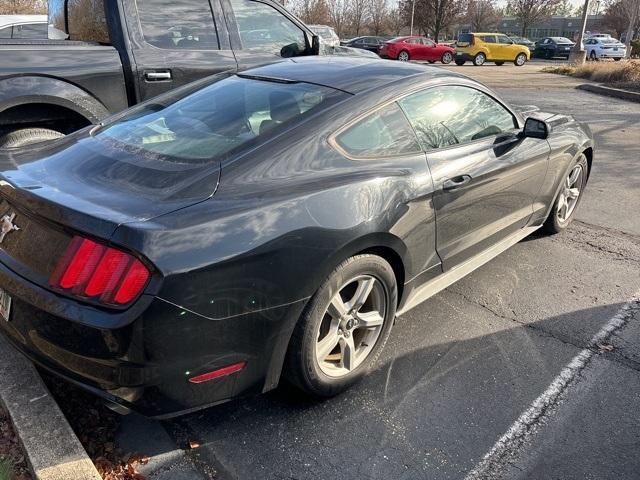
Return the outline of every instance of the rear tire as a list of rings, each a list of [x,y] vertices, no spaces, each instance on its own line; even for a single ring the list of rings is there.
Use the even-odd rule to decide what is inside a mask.
[[[501,66],[504,65],[505,62],[501,61],[497,62],[495,62],[496,67],[497,66]]]
[[[459,66],[461,66],[465,64],[466,62],[463,60],[455,60],[455,64]]]
[[[396,313],[397,297],[397,285],[393,269],[383,258],[374,255],[364,254],[347,259],[333,271],[312,297],[294,330],[287,354],[284,375],[292,383],[311,396],[320,397],[331,397],[345,390],[365,376],[377,359],[389,336]],[[357,298],[364,298],[362,306],[358,307]]]
[[[484,53],[480,52],[474,57],[473,62],[474,66],[483,66],[486,60],[486,56]]]
[[[614,58],[615,61],[619,61],[622,59],[618,57],[619,58]]]
[[[41,128],[27,128],[13,131],[1,137],[0,138],[0,149],[17,148],[39,143],[41,142],[54,140],[62,137],[65,135],[55,130]]]
[[[584,189],[586,186],[589,172],[588,167],[588,163],[585,155],[581,154],[577,161],[572,166],[567,177],[563,179],[563,184],[553,205],[548,217],[543,226],[543,230],[549,234],[556,234],[562,232],[572,223],[577,209],[583,196]],[[577,179],[573,181],[571,178],[575,171],[579,171]],[[573,194],[571,192],[572,190],[577,191]],[[576,192],[578,197],[573,196]],[[567,210],[564,210],[565,206]]]

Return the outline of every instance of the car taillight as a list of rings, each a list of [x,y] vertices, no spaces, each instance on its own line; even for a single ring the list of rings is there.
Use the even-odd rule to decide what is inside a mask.
[[[144,289],[150,277],[150,273],[146,266],[138,259],[120,250],[105,246],[85,238],[74,236],[50,277],[50,285],[55,289],[69,293],[76,296],[95,300],[102,304],[126,305],[135,299]]]

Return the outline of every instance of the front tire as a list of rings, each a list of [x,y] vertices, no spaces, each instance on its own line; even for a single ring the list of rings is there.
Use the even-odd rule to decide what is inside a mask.
[[[53,140],[63,137],[65,135],[55,130],[41,128],[29,128],[25,129],[16,130],[0,137],[0,149],[17,148],[39,143],[41,142]]]
[[[397,60],[398,59],[400,61],[407,62],[410,60],[410,56],[408,51],[404,50],[398,54]]]
[[[320,397],[334,396],[348,388],[365,376],[380,354],[389,336],[396,313],[397,297],[397,285],[392,267],[382,258],[374,255],[364,254],[347,259],[333,271],[312,297],[294,331],[289,347],[284,374],[287,379],[311,396]]]
[[[554,234],[562,232],[570,225],[574,218],[575,213],[583,195],[582,195],[587,182],[589,171],[588,163],[585,155],[581,154],[579,158],[571,168],[563,183],[549,215],[543,227],[544,231],[550,234]]]
[[[442,56],[441,58],[441,62],[446,65],[447,64],[451,63],[452,59],[453,61],[453,56],[450,52],[445,52]]]
[[[514,64],[517,66],[522,66],[526,63],[527,59],[527,58],[526,54],[522,53],[521,53],[517,55],[514,61]]]
[[[486,60],[486,56],[484,53],[480,52],[474,57],[473,62],[474,66],[483,66]]]

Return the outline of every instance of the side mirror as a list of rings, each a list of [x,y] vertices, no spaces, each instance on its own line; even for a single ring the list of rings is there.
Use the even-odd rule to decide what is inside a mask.
[[[319,55],[321,46],[320,43],[320,38],[319,36],[314,34],[312,37],[311,46],[311,55]]]
[[[541,120],[530,117],[526,119],[526,120],[523,132],[523,137],[535,138],[542,139],[547,139],[549,135],[549,127],[547,123]]]

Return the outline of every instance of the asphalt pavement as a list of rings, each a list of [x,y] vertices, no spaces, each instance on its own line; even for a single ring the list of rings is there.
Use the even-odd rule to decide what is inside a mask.
[[[576,80],[539,72],[540,65],[530,64],[521,68],[513,66],[449,67],[489,84],[513,104],[536,104],[544,110],[570,113],[591,126],[598,144],[592,176],[575,222],[567,232],[551,237],[534,234],[461,281],[399,318],[375,372],[345,394],[322,402],[310,401],[286,386],[260,397],[243,399],[160,424],[135,417],[126,418],[120,440],[142,450],[149,439],[144,432],[163,426],[174,442],[160,441],[155,454],[169,456],[187,440],[197,446],[171,465],[176,473],[162,478],[277,479],[470,479],[485,478],[532,479],[638,478],[640,470],[640,242],[640,105],[575,90]]]

